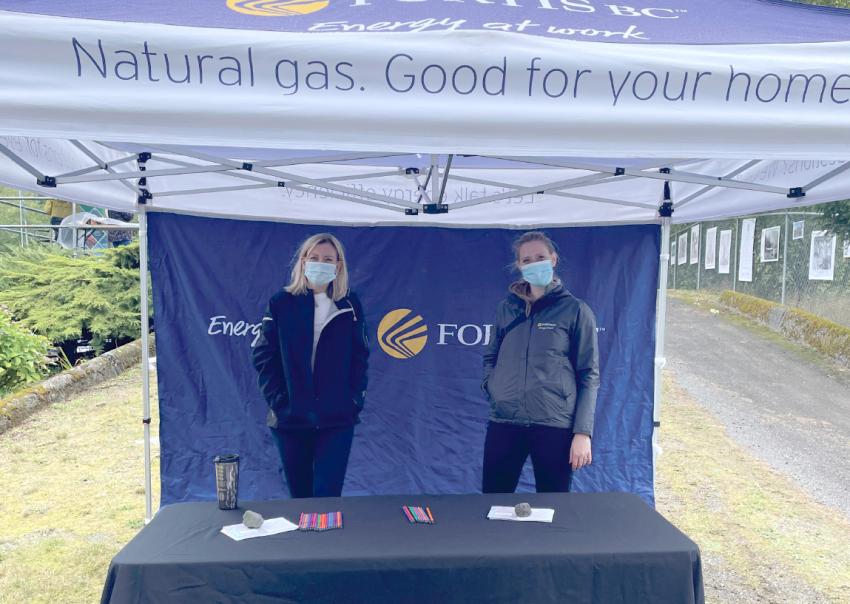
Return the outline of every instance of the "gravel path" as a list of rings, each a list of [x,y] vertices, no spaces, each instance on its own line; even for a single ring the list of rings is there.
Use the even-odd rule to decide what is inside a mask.
[[[850,377],[826,362],[820,363],[793,345],[786,345],[735,323],[725,316],[672,298],[668,306],[667,360],[676,381],[696,400],[724,423],[731,437],[774,469],[790,477],[816,500],[841,511],[850,519]]]

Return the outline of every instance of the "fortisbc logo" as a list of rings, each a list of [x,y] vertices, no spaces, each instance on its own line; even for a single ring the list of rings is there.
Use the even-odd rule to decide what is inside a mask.
[[[236,12],[255,16],[276,17],[296,16],[310,14],[326,8],[329,4],[329,0],[227,0],[227,7]]]
[[[427,330],[428,328],[421,315],[415,314],[409,309],[396,309],[386,314],[378,326],[378,341],[382,350],[390,356],[397,359],[407,359],[415,356],[422,351],[428,339]]]

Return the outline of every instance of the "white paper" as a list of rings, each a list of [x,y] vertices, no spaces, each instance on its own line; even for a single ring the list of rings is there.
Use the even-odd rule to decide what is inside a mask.
[[[754,234],[755,233],[756,219],[743,219],[741,227],[741,239],[739,259],[738,281],[748,282],[752,282]]]
[[[260,528],[252,529],[247,527],[242,523],[225,526],[221,529],[222,533],[237,541],[251,538],[268,536],[298,529],[298,525],[294,524],[283,517],[279,517],[265,520]]]
[[[730,270],[731,248],[731,230],[721,230],[720,235],[719,262],[718,271],[719,274],[729,274]]]
[[[713,227],[708,229],[707,228],[705,242],[705,255],[704,268],[707,270],[715,269],[716,261],[717,227]]]
[[[700,237],[701,227],[697,224],[691,228],[690,263],[691,264],[699,264]]]
[[[687,231],[679,235],[678,244],[678,257],[677,264],[682,265],[687,263],[688,247],[688,236]]]
[[[550,523],[553,521],[554,513],[554,509],[542,508],[532,508],[530,517],[518,517],[515,513],[515,509],[511,506],[492,506],[488,514],[488,519],[517,521],[526,522],[526,521]]]
[[[834,280],[836,236],[826,231],[822,230],[820,231],[812,231],[811,238],[809,269],[809,280],[823,280],[830,281]]]

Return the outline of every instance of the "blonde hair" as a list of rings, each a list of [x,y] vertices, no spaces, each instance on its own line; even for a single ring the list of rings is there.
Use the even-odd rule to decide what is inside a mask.
[[[317,245],[327,243],[334,247],[338,257],[338,266],[336,278],[328,286],[328,296],[337,301],[349,294],[349,281],[344,249],[340,241],[330,233],[319,233],[308,238],[302,242],[293,259],[290,283],[283,289],[293,294],[306,294],[308,290],[308,281],[304,273],[304,261]]]

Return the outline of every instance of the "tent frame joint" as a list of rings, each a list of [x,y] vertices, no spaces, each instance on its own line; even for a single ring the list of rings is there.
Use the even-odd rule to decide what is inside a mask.
[[[421,170],[417,167],[409,167],[404,169],[404,174],[407,175],[419,175]]]
[[[625,175],[626,171],[627,170],[623,167],[616,167],[615,169],[614,176],[621,176]]]
[[[246,171],[253,171],[253,164],[249,162],[243,162],[242,165],[242,169]]]
[[[659,216],[663,218],[667,218],[672,217],[674,209],[672,201],[664,201],[659,208]]]
[[[449,209],[448,204],[434,203],[429,204],[423,204],[422,208],[424,214],[441,214],[448,213]]]
[[[417,209],[406,208],[404,212],[406,216],[414,216],[419,214],[419,210]]]
[[[46,175],[41,178],[37,178],[36,182],[38,186],[54,188],[57,186],[56,177]]]
[[[788,198],[793,199],[802,198],[806,196],[806,193],[803,187],[791,187],[787,195]]]

